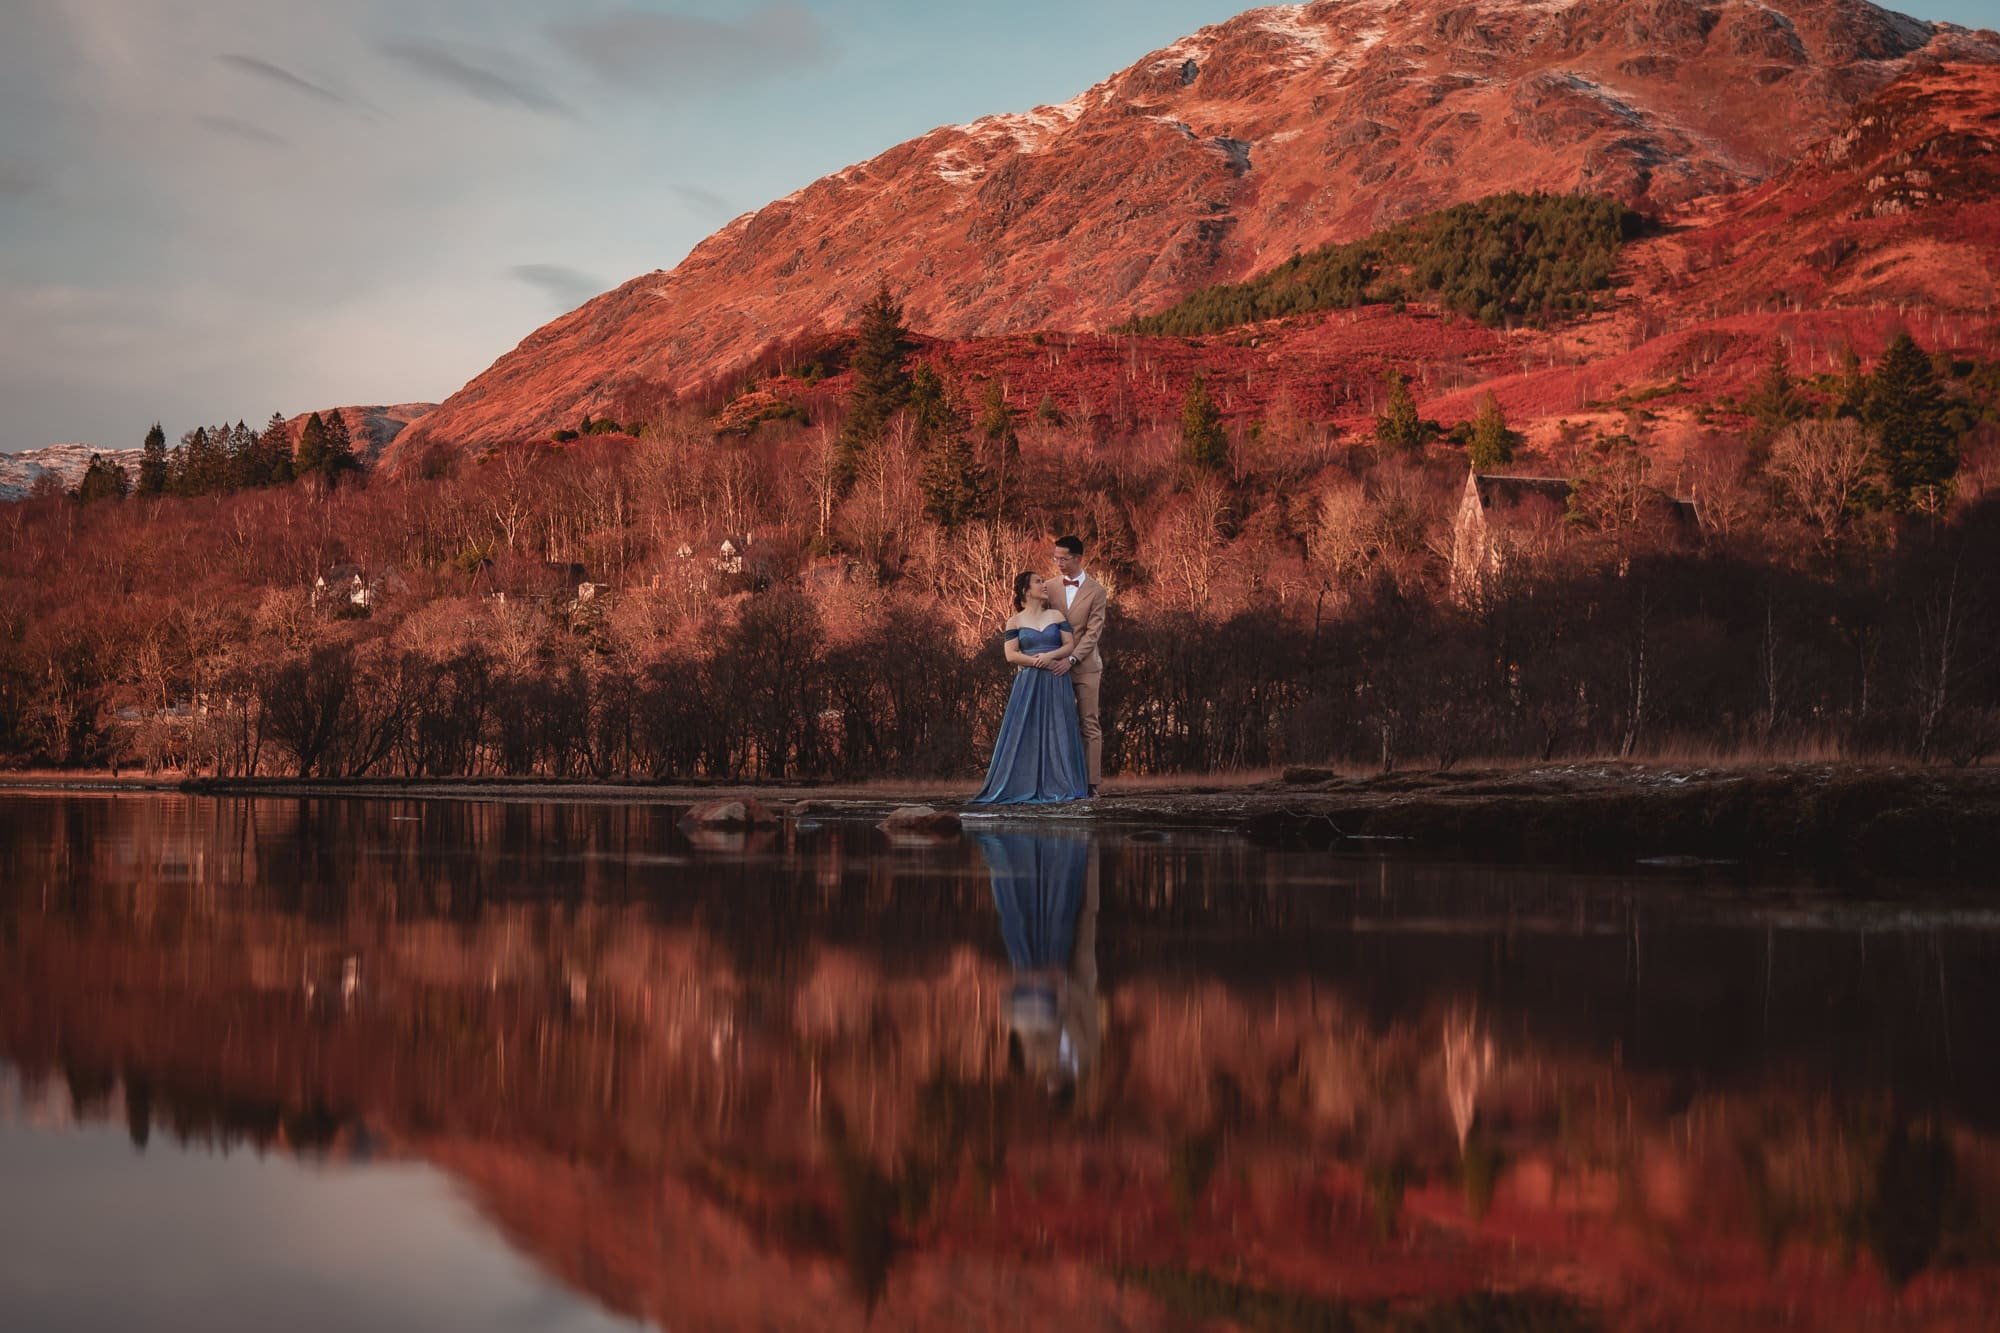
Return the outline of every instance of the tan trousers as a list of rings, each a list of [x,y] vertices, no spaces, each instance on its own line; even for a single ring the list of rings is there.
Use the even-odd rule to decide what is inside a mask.
[[[1100,786],[1102,766],[1102,734],[1099,711],[1102,670],[1086,673],[1075,671],[1071,673],[1078,711],[1081,734],[1085,744],[1089,786],[1094,787]]]

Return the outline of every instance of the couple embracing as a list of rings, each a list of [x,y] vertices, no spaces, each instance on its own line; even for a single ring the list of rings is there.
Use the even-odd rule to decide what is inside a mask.
[[[1094,798],[1101,779],[1102,733],[1098,715],[1103,663],[1099,645],[1105,622],[1108,591],[1082,569],[1083,543],[1076,536],[1063,536],[1053,544],[1054,577],[1024,570],[1014,581],[1014,614],[1002,629],[1005,658],[1018,668],[984,786],[970,804],[1039,804]]]

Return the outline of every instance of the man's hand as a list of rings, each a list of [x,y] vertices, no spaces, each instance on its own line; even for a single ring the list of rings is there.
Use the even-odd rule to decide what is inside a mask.
[[[1072,668],[1072,662],[1070,658],[1065,656],[1057,659],[1049,669],[1059,676],[1068,675]]]

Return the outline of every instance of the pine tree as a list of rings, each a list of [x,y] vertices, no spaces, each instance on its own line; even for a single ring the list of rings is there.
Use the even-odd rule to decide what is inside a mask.
[[[288,485],[294,478],[292,443],[286,421],[281,413],[274,412],[258,438],[257,455],[263,485]]]
[[[1848,345],[1840,349],[1840,369],[1836,377],[1836,388],[1833,405],[1833,415],[1840,417],[1858,417],[1867,391],[1867,377],[1862,373],[1860,357],[1852,346]]]
[[[1898,334],[1866,380],[1858,412],[1863,422],[1879,431],[1881,467],[1891,502],[1899,507],[1921,506],[1927,499],[1933,501],[1956,473],[1959,462],[1957,441],[1948,421],[1948,403],[1936,380],[1929,358],[1906,332]]]
[[[130,489],[130,482],[122,468],[94,453],[90,457],[86,470],[78,485],[76,499],[86,504],[105,499],[118,500],[126,497]]]
[[[1228,439],[1222,425],[1219,411],[1208,392],[1203,377],[1197,373],[1192,379],[1184,395],[1181,411],[1181,438],[1183,459],[1190,466],[1203,471],[1218,472],[1228,465]]]
[[[351,434],[343,411],[336,409],[329,413],[325,422],[327,437],[327,452],[324,473],[330,483],[337,483],[343,474],[360,471],[361,465],[353,450]]]
[[[207,448],[201,459],[200,475],[203,482],[202,493],[220,495],[229,493],[233,488],[230,449],[232,430],[227,423],[221,423],[207,430]]]
[[[943,381],[929,363],[918,366],[911,377],[907,405],[915,436],[920,443],[927,445],[941,440],[958,429],[958,423]]]
[[[142,448],[137,488],[137,493],[142,496],[157,496],[165,493],[168,485],[168,452],[162,424],[156,422],[147,433]]]
[[[1000,380],[992,379],[987,382],[978,429],[983,448],[983,462],[993,480],[993,515],[996,521],[1007,511],[1009,496],[1009,481],[1019,472],[1020,444]]]
[[[294,472],[297,477],[324,476],[326,472],[329,444],[326,424],[318,412],[313,412],[302,428],[294,459]]]
[[[185,496],[191,494],[188,484],[186,467],[188,435],[184,434],[180,443],[169,452],[166,488],[168,493],[179,496]]]
[[[228,489],[228,461],[223,437],[227,431],[211,432],[207,427],[196,427],[185,434],[170,468],[169,486],[176,494],[194,496],[220,493]]]
[[[1767,443],[1788,426],[1805,415],[1805,405],[1790,371],[1787,347],[1782,341],[1774,340],[1766,367],[1755,388],[1745,403],[1745,408],[1753,423],[1753,436],[1758,442]]]
[[[1384,410],[1376,419],[1376,436],[1382,444],[1398,448],[1412,454],[1420,452],[1427,440],[1429,432],[1420,417],[1406,381],[1399,373],[1391,372],[1388,378],[1389,398]]]
[[[991,492],[990,477],[963,430],[954,429],[932,443],[927,453],[920,481],[925,497],[926,512],[941,526],[950,529],[979,516],[986,509]]]
[[[925,454],[919,482],[925,496],[925,511],[942,526],[951,528],[979,514],[988,499],[990,476],[976,454],[942,380],[929,364],[919,366],[912,377],[908,406],[914,432]]]
[[[360,471],[361,464],[354,454],[344,414],[337,409],[324,414],[313,413],[302,430],[293,465],[294,476],[318,476],[331,485],[337,485],[343,474]]]
[[[1473,468],[1483,470],[1511,462],[1513,437],[1494,393],[1489,390],[1484,396],[1479,411],[1473,420],[1468,446],[1468,461]]]
[[[240,419],[230,430],[226,444],[227,466],[230,488],[237,490],[265,485],[258,449],[258,436]]]
[[[847,417],[841,431],[835,469],[842,490],[851,485],[863,455],[880,441],[893,414],[908,402],[912,379],[903,366],[911,345],[901,303],[894,299],[885,280],[880,283],[875,297],[862,309],[856,349],[852,359],[854,383],[849,396]]]

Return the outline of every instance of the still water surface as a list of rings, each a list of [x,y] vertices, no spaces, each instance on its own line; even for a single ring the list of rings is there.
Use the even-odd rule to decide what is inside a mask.
[[[1975,890],[1896,906],[1664,875],[1623,878],[1339,857],[1214,834],[983,822],[962,840],[897,846],[864,822],[798,821],[769,836],[686,836],[667,807],[625,805],[0,795],[0,1325],[10,1329],[1027,1328],[1771,1327],[1985,1328],[2000,1318],[2000,914]]]

